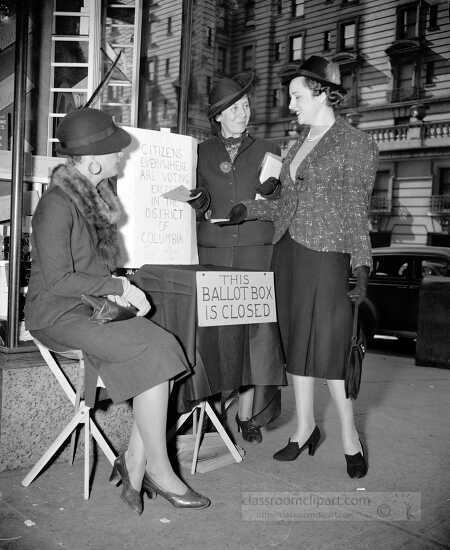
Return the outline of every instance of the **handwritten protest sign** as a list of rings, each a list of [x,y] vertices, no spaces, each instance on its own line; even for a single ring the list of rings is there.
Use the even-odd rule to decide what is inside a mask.
[[[221,271],[200,271],[196,273],[198,326],[207,326],[262,323],[276,321],[276,308],[273,272]]]
[[[164,198],[160,195],[182,185],[189,189],[195,187],[196,153],[196,142],[194,138],[164,131],[156,131],[125,127],[132,137],[132,142],[125,152],[128,157],[123,172],[118,179],[117,191],[125,210],[126,220],[119,228],[121,239],[121,267],[139,267],[144,264],[198,264],[195,215],[193,210],[188,204]]]

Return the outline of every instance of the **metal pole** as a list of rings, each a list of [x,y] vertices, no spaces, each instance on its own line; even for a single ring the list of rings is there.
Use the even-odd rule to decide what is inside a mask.
[[[178,133],[182,134],[186,134],[188,125],[188,98],[190,78],[191,47],[192,37],[192,8],[193,4],[192,0],[183,0],[183,10],[182,33],[181,47],[180,64],[180,76],[179,74],[180,87],[178,111]]]
[[[17,347],[18,343],[20,272],[22,225],[22,215],[24,152],[25,119],[26,99],[27,52],[28,44],[28,0],[18,0],[16,10],[15,72],[14,83],[14,99],[12,165],[11,200],[11,213],[10,217],[11,223],[10,237],[8,311],[7,348]]]

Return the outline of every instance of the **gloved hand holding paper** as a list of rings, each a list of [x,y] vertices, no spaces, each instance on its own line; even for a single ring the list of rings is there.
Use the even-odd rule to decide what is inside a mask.
[[[164,193],[161,196],[168,199],[181,202],[188,202],[197,198],[201,195],[201,190],[197,195],[191,196],[190,191],[192,191],[185,186],[181,185]]]

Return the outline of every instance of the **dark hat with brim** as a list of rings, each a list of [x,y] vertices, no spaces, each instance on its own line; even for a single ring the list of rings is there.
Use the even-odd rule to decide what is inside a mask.
[[[251,87],[254,81],[255,75],[252,71],[245,73],[240,73],[231,78],[225,77],[219,80],[213,87],[210,93],[210,104],[208,112],[208,118],[211,119],[229,107],[247,93]]]
[[[302,63],[292,63],[285,66],[280,72],[281,84],[286,85],[294,78],[303,76],[312,79],[341,92],[345,94],[346,90],[342,85],[340,75],[339,66],[333,62],[323,57],[314,55]]]
[[[56,130],[56,136],[60,142],[56,145],[56,152],[61,155],[79,156],[88,155],[99,155],[108,154],[121,151],[131,143],[131,137],[129,133],[115,124],[111,116],[108,114],[96,109],[85,108],[73,111],[64,117]]]

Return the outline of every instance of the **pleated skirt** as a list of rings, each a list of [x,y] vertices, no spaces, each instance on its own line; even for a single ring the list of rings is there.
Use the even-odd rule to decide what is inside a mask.
[[[347,295],[350,270],[350,254],[335,252],[318,252],[299,244],[286,232],[282,239],[275,245],[272,262],[275,280],[278,319],[286,361],[287,372],[298,375],[329,379],[344,379],[345,366],[351,341],[352,325],[352,316],[351,301]]]

